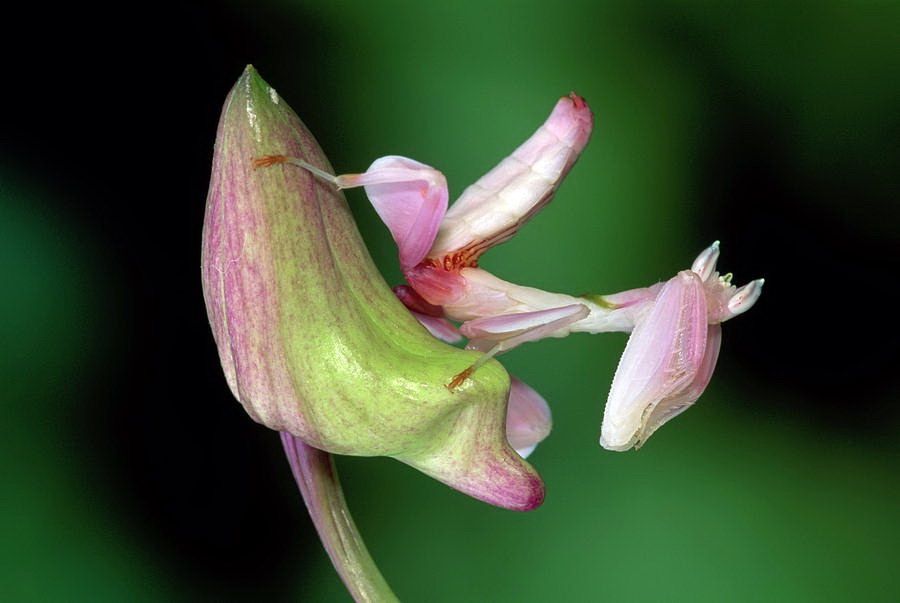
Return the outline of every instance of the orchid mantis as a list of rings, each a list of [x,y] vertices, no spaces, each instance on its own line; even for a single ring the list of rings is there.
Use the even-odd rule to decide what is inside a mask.
[[[400,264],[408,285],[395,288],[397,296],[435,336],[453,342],[462,334],[469,339],[467,347],[484,352],[478,360],[446,383],[451,390],[460,387],[488,358],[527,342],[577,332],[633,332],[613,381],[602,427],[601,446],[618,451],[641,445],[657,428],[692,404],[705,389],[715,365],[722,333],[719,323],[750,308],[761,293],[762,278],[738,289],[731,285],[731,274],[720,278],[714,267],[719,253],[718,241],[700,254],[691,267],[665,283],[609,295],[575,296],[545,291],[504,281],[477,266],[483,252],[508,240],[550,200],[588,142],[593,126],[593,114],[584,99],[574,93],[559,99],[546,121],[514,152],[467,189],[449,209],[446,178],[434,168],[405,157],[388,156],[377,159],[363,174],[330,175],[303,161],[279,155],[263,157],[255,165],[295,164],[341,189],[361,186],[398,246]],[[458,331],[447,319],[461,322]]]
[[[299,165],[341,189],[363,186],[375,210],[387,226],[399,248],[400,265],[410,287],[397,288],[398,297],[437,335],[451,341],[453,331],[440,321],[430,320],[447,318],[463,322],[459,331],[470,339],[469,347],[485,351],[483,358],[448,382],[450,389],[460,386],[467,376],[491,356],[526,342],[550,336],[562,337],[574,330],[597,332],[606,328],[608,309],[590,300],[518,286],[496,278],[477,266],[482,252],[511,238],[525,222],[546,205],[588,141],[594,119],[585,101],[574,93],[559,100],[545,123],[523,144],[486,175],[469,187],[449,210],[446,178],[436,169],[405,157],[389,156],[378,159],[364,173],[332,176],[300,160],[282,156],[268,156],[257,161],[258,166],[288,163]]]

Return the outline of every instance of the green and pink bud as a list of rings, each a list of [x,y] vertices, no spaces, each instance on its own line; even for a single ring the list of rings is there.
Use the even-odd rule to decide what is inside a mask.
[[[232,392],[254,420],[323,451],[352,455],[393,457],[479,499],[504,507],[527,511],[543,500],[543,485],[538,475],[508,444],[506,434],[509,377],[497,362],[489,362],[461,387],[447,389],[447,379],[473,363],[480,354],[454,348],[430,336],[384,282],[366,250],[341,191],[304,170],[259,160],[268,156],[291,156],[324,173],[333,171],[313,136],[275,91],[249,66],[226,100],[219,125],[203,232],[202,271],[204,297],[225,376]]]

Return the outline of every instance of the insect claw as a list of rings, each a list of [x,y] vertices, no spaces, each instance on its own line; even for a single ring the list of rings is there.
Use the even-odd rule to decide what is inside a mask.
[[[452,391],[464,383],[471,375],[474,371],[477,366],[473,365],[467,368],[455,376],[453,378],[445,387],[449,390]]]
[[[274,165],[288,162],[288,157],[283,155],[269,155],[261,157],[252,160],[253,169],[256,169],[270,167]]]

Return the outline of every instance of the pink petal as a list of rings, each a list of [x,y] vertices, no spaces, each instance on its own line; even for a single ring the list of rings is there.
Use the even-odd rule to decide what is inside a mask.
[[[443,312],[440,307],[430,304],[425,300],[412,288],[404,285],[400,285],[393,288],[395,294],[417,320],[435,337],[447,343],[458,343],[463,338],[456,326],[442,317]]]
[[[445,314],[440,306],[429,303],[411,287],[406,285],[398,285],[392,289],[398,298],[410,311],[435,317],[441,317]]]
[[[426,301],[430,304],[442,307],[456,302],[464,298],[467,288],[466,281],[458,272],[445,270],[438,267],[421,264],[403,272],[405,277],[414,290]]]
[[[549,435],[552,425],[551,412],[549,406],[542,396],[526,384],[515,377],[511,377],[511,383],[506,424],[507,437],[510,444],[522,458],[527,458],[537,445]]]
[[[604,414],[600,442],[603,447],[612,450],[627,450],[635,444],[655,406],[669,397],[681,394],[695,380],[703,361],[708,333],[706,299],[702,281],[696,273],[685,270],[666,282],[649,313],[638,322],[627,344],[614,377]]]
[[[548,202],[586,144],[593,126],[593,115],[584,100],[573,94],[559,100],[548,119],[530,138],[492,170],[467,189],[448,211],[429,255],[439,257],[467,248],[477,255],[488,248],[508,240],[519,228]]]
[[[446,181],[443,175],[431,167],[408,158],[397,156],[388,156],[377,159],[364,174],[338,176],[337,183],[343,188],[363,185],[370,201],[378,214],[390,231],[399,249],[401,267],[407,269],[416,266],[426,255],[431,247],[447,209],[448,193]]]
[[[462,340],[463,338],[459,331],[452,323],[445,319],[419,313],[411,310],[410,312],[433,336],[447,343],[456,343]]]

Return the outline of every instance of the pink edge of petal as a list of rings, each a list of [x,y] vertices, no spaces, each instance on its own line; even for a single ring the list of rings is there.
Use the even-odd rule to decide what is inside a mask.
[[[513,481],[508,478],[508,468],[503,464],[499,464],[492,461],[487,464],[486,469],[488,476],[484,483],[490,484],[490,488],[486,489],[482,488],[467,490],[465,485],[453,485],[459,490],[483,501],[502,508],[517,511],[529,511],[541,506],[545,497],[545,485],[537,474],[526,476],[523,481],[521,477]],[[520,459],[518,453],[511,449],[509,453]]]
[[[552,417],[550,408],[545,399],[532,388],[517,378],[511,376],[511,383],[507,414],[506,425],[507,438],[510,444],[522,458],[527,458],[537,445],[549,435],[552,427]]]
[[[442,318],[426,315],[410,310],[411,314],[427,329],[432,336],[447,343],[456,343],[462,340],[463,337],[455,326],[447,320]]]
[[[396,457],[458,491],[477,499],[495,506],[516,511],[527,511],[535,509],[542,504],[545,496],[545,488],[541,477],[510,446],[485,452],[473,449],[488,443],[482,440],[473,442],[473,448],[449,465],[444,462],[434,463],[434,459],[409,457]],[[474,458],[465,459],[466,455]]]
[[[545,497],[545,486],[539,475],[535,472],[527,473],[520,468],[524,462],[517,452],[508,446],[503,452],[496,456],[492,455],[475,469],[477,476],[471,475],[466,477],[460,476],[451,481],[442,480],[440,476],[434,476],[454,488],[477,499],[502,508],[517,511],[529,511],[541,506]]]

